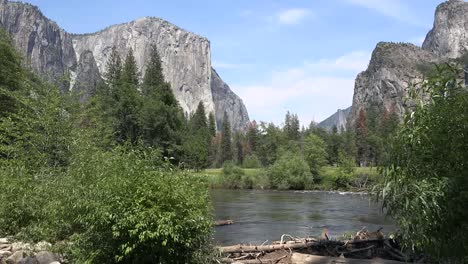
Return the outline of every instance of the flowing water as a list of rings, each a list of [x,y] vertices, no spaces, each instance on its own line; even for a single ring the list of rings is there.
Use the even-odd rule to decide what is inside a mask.
[[[234,225],[215,227],[215,242],[219,245],[230,245],[242,243],[260,244],[267,240],[272,241],[279,240],[282,234],[287,234],[298,237],[319,236],[323,229],[328,228],[330,236],[336,236],[348,231],[356,232],[365,227],[370,231],[374,231],[383,226],[383,232],[393,231],[395,228],[391,220],[382,215],[380,208],[377,204],[370,202],[368,195],[321,192],[270,191],[259,190],[212,190],[212,196],[216,220],[225,220],[230,219],[235,221]]]

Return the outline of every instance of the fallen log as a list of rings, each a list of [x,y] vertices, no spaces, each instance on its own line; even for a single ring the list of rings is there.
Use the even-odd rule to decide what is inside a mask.
[[[291,263],[300,264],[358,264],[401,264],[406,262],[395,261],[377,258],[371,259],[356,259],[336,257],[331,257],[311,255],[298,253],[293,253],[291,257]]]
[[[214,225],[217,226],[221,226],[230,225],[234,224],[234,221],[232,220],[218,220],[216,221],[215,221]]]
[[[222,253],[239,253],[262,252],[268,252],[285,249],[283,250],[306,248],[320,244],[320,242],[310,241],[311,242],[295,243],[289,244],[267,245],[260,246],[256,245],[252,246],[244,245],[239,245],[223,247],[218,247],[218,248],[221,252]]]
[[[271,259],[257,259],[239,260],[235,260],[228,258],[223,258],[219,261],[222,263],[233,263],[252,264],[275,264],[279,262],[281,260],[287,257],[287,255],[286,255],[279,258]]]

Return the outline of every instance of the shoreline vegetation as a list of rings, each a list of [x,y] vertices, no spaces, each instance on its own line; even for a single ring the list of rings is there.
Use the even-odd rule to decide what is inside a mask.
[[[353,172],[345,176],[340,175],[340,170],[338,167],[326,166],[321,169],[318,176],[303,184],[304,188],[275,188],[271,185],[268,172],[269,168],[245,168],[235,167],[233,172],[225,172],[224,168],[207,169],[197,172],[192,172],[192,174],[206,179],[210,187],[214,189],[242,189],[265,190],[283,190],[306,191],[330,191],[360,193],[368,193],[380,180],[379,168],[375,167],[357,167],[353,168]]]

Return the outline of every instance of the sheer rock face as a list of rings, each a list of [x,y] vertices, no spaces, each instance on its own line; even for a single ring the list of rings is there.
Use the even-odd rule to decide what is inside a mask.
[[[449,58],[458,58],[467,52],[468,28],[468,3],[462,1],[452,0],[438,6],[435,16],[434,28],[427,35],[422,48],[409,44],[386,43],[382,42],[378,44],[373,52],[368,68],[357,76],[355,83],[352,110],[349,122],[352,126],[360,110],[372,104],[383,106],[388,111],[395,111],[399,117],[403,116],[406,107],[405,98],[407,98],[410,85],[422,80],[423,76],[422,69],[426,64],[443,62]]]
[[[220,78],[216,71],[212,67],[211,72],[212,79],[211,80],[211,87],[215,104],[215,114],[216,122],[218,125],[218,130],[220,130],[225,111],[223,109],[233,109],[233,111],[226,111],[232,127],[236,127],[243,131],[246,131],[249,121],[249,117],[246,109],[241,98],[239,98],[236,94],[232,92],[228,85]]]
[[[16,47],[23,55],[27,64],[40,74],[50,80],[58,83],[68,69],[74,69],[77,65],[77,59],[73,50],[72,41],[71,36],[60,28],[57,24],[44,17],[37,7],[27,4],[16,2],[9,2],[4,0],[0,2],[0,21],[3,26],[10,35]]]
[[[147,17],[123,24],[111,26],[96,33],[79,35],[67,33],[56,24],[44,16],[37,7],[23,3],[0,0],[0,23],[10,34],[17,48],[24,56],[33,69],[50,80],[58,83],[64,77],[70,77],[70,87],[61,87],[65,90],[76,89],[83,93],[82,100],[86,99],[95,87],[87,84],[96,84],[98,80],[97,75],[102,76],[106,69],[106,62],[114,45],[124,59],[130,48],[134,53],[138,67],[143,75],[151,44],[155,44],[160,54],[166,79],[171,85],[175,95],[184,111],[189,114],[195,111],[200,101],[204,103],[207,113],[215,111],[216,116],[223,116],[224,112],[228,113],[234,130],[244,130],[248,120],[248,114],[242,102],[217,75],[212,76],[210,42],[205,38],[189,32],[158,18]],[[230,98],[222,98],[223,93]],[[212,81],[213,77],[220,79]]]
[[[341,132],[346,131],[347,127],[347,122],[349,115],[351,112],[352,107],[348,107],[348,108],[341,110],[343,109],[339,109],[336,113],[324,120],[318,124],[318,127],[322,128],[328,131],[332,131],[333,127],[336,127],[338,132]]]
[[[437,61],[438,57],[434,54],[412,44],[399,44],[382,42],[377,44],[374,50],[367,70],[358,75],[355,82],[352,111],[350,116],[352,125],[360,110],[372,104],[382,106],[388,111],[395,111],[398,116],[402,117],[405,111],[405,99],[408,95],[409,87],[423,78],[423,74],[420,68],[429,63]]]
[[[453,0],[440,4],[437,9],[435,15],[435,19],[433,28],[427,35],[422,47],[426,50],[433,52],[437,55],[452,58],[458,58],[468,52],[468,3],[461,0]]]

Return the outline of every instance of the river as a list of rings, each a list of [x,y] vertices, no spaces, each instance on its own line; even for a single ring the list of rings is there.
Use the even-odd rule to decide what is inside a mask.
[[[382,226],[384,232],[393,231],[395,228],[391,220],[382,215],[380,208],[377,204],[370,202],[367,195],[320,192],[273,191],[257,190],[224,190],[216,189],[211,192],[216,220],[222,220],[231,219],[235,221],[235,225],[215,227],[215,243],[219,245],[230,245],[242,243],[262,243],[266,240],[270,241],[279,240],[282,234],[287,234],[298,237],[319,236],[323,229],[327,228],[331,236],[340,235],[347,231],[357,231],[364,227],[371,231],[375,231]]]

